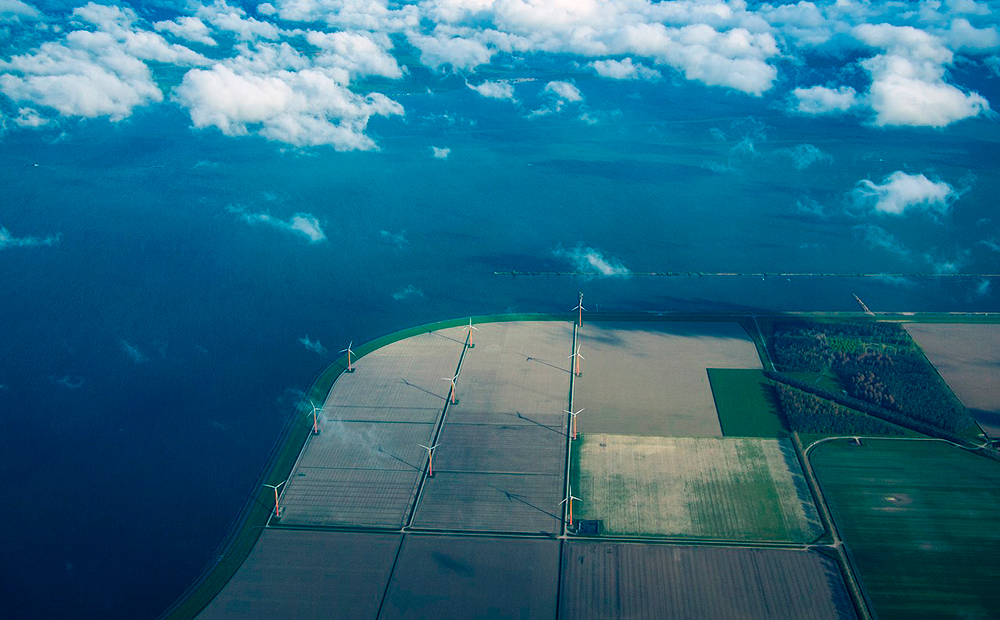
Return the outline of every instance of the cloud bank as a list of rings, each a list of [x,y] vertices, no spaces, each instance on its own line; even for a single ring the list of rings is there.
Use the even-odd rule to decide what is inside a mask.
[[[378,146],[367,130],[370,118],[404,116],[403,106],[369,78],[412,83],[418,65],[437,73],[460,72],[469,88],[486,98],[515,101],[514,83],[521,78],[476,80],[470,77],[485,66],[496,72],[546,66],[554,59],[609,80],[663,80],[666,89],[681,79],[755,98],[780,88],[789,112],[806,116],[850,114],[876,126],[941,127],[991,112],[987,98],[956,82],[951,69],[961,65],[1000,67],[1000,33],[992,5],[959,0],[914,4],[821,0],[784,4],[750,3],[734,0],[627,0],[423,0],[414,4],[375,0],[277,0],[257,6],[255,13],[222,0],[163,8],[161,20],[150,23],[130,8],[93,3],[74,9],[63,23],[20,0],[0,0],[0,23],[26,43],[0,61],[0,92],[17,106],[38,110],[21,125],[32,128],[55,116],[125,120],[139,107],[167,104],[182,106],[196,129],[213,128],[229,136],[255,135],[299,147],[330,146],[339,150],[374,150]],[[550,81],[553,104],[538,113],[552,112],[573,101],[567,78]],[[796,67],[826,66],[825,79]],[[179,83],[159,79],[160,74],[183,75]]]

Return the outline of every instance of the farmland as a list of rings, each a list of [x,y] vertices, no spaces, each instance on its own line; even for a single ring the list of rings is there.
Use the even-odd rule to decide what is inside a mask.
[[[996,616],[995,586],[1000,580],[1000,532],[996,527],[996,515],[1000,513],[1000,465],[940,441],[879,440],[867,439],[862,446],[850,446],[844,441],[829,441],[815,447],[809,455],[844,540],[852,554],[873,607],[882,620],[925,618],[983,618]]]
[[[221,620],[253,618],[327,618],[348,620],[376,617],[400,542],[399,534],[356,534],[278,530],[269,529],[264,532],[250,555],[230,582],[199,616],[199,620]]]
[[[580,417],[580,428],[583,432],[665,436],[722,436],[706,368],[761,368],[756,347],[737,323],[588,323],[581,329],[580,346],[585,359],[582,363],[582,376],[576,380],[575,406],[587,408],[587,412]]]
[[[815,553],[762,549],[698,547],[571,541],[563,554],[563,584],[560,609],[560,618],[604,620],[619,620],[643,618],[686,618],[712,620],[741,620],[751,618],[769,618],[777,620],[847,620],[855,617],[850,601],[844,593],[842,580],[835,563]]]
[[[811,541],[823,532],[790,443],[774,439],[736,438],[670,438],[587,434],[574,447],[574,493],[581,498],[580,518],[602,520],[608,533],[736,540]]]
[[[787,433],[783,427],[779,417],[773,388],[760,370],[746,369],[729,369],[709,368],[708,373],[715,403],[724,436],[749,437],[787,437]]]
[[[426,480],[413,519],[414,528],[535,533],[559,531],[565,467],[567,414],[570,374],[567,355],[572,349],[572,328],[568,324],[552,322],[520,322],[514,323],[481,324],[473,336],[476,347],[466,350],[458,383],[458,404],[448,408],[435,455],[435,476]]]
[[[352,525],[402,527],[416,493],[426,456],[419,444],[427,444],[432,440],[435,424],[444,409],[447,385],[439,377],[454,374],[463,348],[460,331],[454,329],[424,334],[387,346],[363,358],[356,372],[342,375],[319,414],[320,435],[310,435],[282,496],[284,511],[282,523],[304,525]],[[311,423],[311,412],[306,412],[305,419]]]
[[[963,325],[914,324],[904,326],[980,425],[992,437],[1000,437],[1000,360],[1000,325]]]
[[[399,620],[433,618],[555,618],[559,555],[559,543],[553,540],[537,539],[507,539],[459,536],[428,536],[408,535],[404,540],[380,616],[380,620]]]

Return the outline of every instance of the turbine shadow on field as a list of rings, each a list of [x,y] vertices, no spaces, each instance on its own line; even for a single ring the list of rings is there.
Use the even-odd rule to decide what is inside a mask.
[[[443,401],[447,399],[447,395],[443,396],[416,385],[409,382],[404,378],[400,378],[401,382],[408,386],[419,390],[427,394],[435,397]]]
[[[517,501],[535,510],[553,518],[562,521],[562,518],[525,500],[520,496],[500,488],[493,485],[486,485],[505,495],[508,501]]]
[[[536,358],[529,356],[525,356],[525,362],[537,362],[541,364],[545,365],[565,373],[569,373],[572,371],[570,369],[557,366],[548,361]],[[525,355],[522,353],[517,353],[520,355]]]
[[[527,421],[540,427],[555,433],[566,438],[567,434],[557,428],[551,427],[525,416],[518,411],[515,411],[516,417],[519,419]]]

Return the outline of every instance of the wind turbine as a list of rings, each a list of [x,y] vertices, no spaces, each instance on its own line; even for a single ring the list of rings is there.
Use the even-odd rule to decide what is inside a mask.
[[[441,379],[450,382],[449,398],[452,405],[458,405],[456,383],[460,373],[456,373],[453,377],[450,378],[446,377]]]
[[[428,451],[429,460],[428,463],[428,477],[433,477],[433,456],[434,450],[441,444],[435,444],[432,446],[428,446],[421,444],[417,444],[421,447]]]
[[[581,409],[575,412],[568,410],[564,411],[571,416],[572,422],[572,428],[571,439],[576,441],[577,437],[577,416],[585,410],[585,408],[581,408]]]
[[[313,424],[313,428],[312,433],[317,436],[320,432],[318,428],[318,413],[322,412],[322,408],[316,406],[310,399],[310,403],[312,406]]]
[[[264,482],[263,486],[274,489],[275,501],[275,516],[276,518],[280,517],[280,513],[278,501],[279,498],[278,489],[285,484],[287,480],[275,485],[271,485]]]
[[[572,355],[568,356],[568,358],[576,358],[574,363],[575,367],[574,374],[578,377],[582,376],[580,365],[580,360],[585,359],[580,352],[578,346],[577,349]]]
[[[339,351],[342,353],[347,353],[348,361],[348,367],[346,372],[353,373],[354,369],[352,363],[352,358],[353,352],[352,348],[353,342],[352,340],[346,349]]]
[[[574,527],[573,526],[573,501],[582,501],[581,499],[572,495],[572,487],[570,486],[568,495],[565,499],[560,502],[560,505],[564,504],[568,502],[568,523],[570,528]]]
[[[583,294],[581,291],[579,294],[579,302],[577,306],[573,308],[573,310],[579,310],[578,326],[582,326],[582,313],[585,309],[582,304],[583,298]]]
[[[468,332],[468,348],[474,348],[475,344],[471,342],[472,332],[474,331],[478,331],[478,328],[474,327],[472,323],[472,319],[470,316],[468,325],[462,328],[462,331]]]

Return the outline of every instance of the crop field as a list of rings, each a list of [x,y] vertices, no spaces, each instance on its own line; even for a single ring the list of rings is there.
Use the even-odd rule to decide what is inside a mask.
[[[402,545],[396,567],[384,601],[380,620],[399,620],[433,618],[555,619],[559,568],[559,543],[554,540],[407,535]]]
[[[324,406],[324,413],[332,419],[359,419],[351,411],[359,408],[388,409],[441,409],[448,394],[448,384],[440,378],[455,375],[464,345],[464,335],[459,329],[449,329],[423,334],[385,346],[356,361],[355,372],[342,374],[337,380]],[[339,412],[342,407],[346,408],[345,413]]]
[[[728,369],[708,368],[708,374],[722,430],[724,436],[749,437],[787,437],[788,433],[783,427],[779,417],[776,397],[773,388],[760,370],[744,369]]]
[[[739,540],[806,542],[815,539],[823,530],[791,444],[788,440],[751,438],[673,438],[588,434],[574,445],[573,466],[574,494],[582,499],[577,510],[580,518],[602,520],[607,533]]]
[[[376,618],[385,588],[389,580],[401,537],[397,534],[358,534],[280,530],[269,529],[264,531],[250,555],[220,594],[197,616],[199,620],[271,619],[278,618],[290,620],[324,618],[351,620],[359,618]]]
[[[906,324],[905,328],[919,345],[941,375],[987,434],[991,437],[1000,437],[1000,325],[946,324]]]
[[[548,425],[557,425],[565,420],[564,410],[568,407],[572,345],[572,326],[569,322],[543,322],[486,323],[478,325],[472,337],[475,347],[467,350],[458,384],[459,405],[449,411],[449,422],[527,424],[532,420]]]
[[[565,467],[566,437],[564,429],[556,430],[529,425],[488,425],[447,423],[440,437],[439,446],[435,453],[435,471],[449,471],[503,473],[538,473],[562,476]]]
[[[939,441],[868,439],[861,448],[840,440],[823,443],[812,450],[809,457],[844,540],[853,557],[872,605],[881,620],[928,618],[997,618],[996,586],[1000,581],[1000,531],[997,527],[997,516],[1000,512],[1000,464]]]
[[[559,618],[578,620],[628,620],[642,618],[674,618],[716,620],[772,619],[777,620],[848,620],[856,617],[836,563],[815,553],[780,550],[569,541],[564,552]]]
[[[735,323],[679,323],[585,323],[580,333],[580,350],[585,359],[582,363],[582,376],[576,380],[574,407],[587,409],[579,418],[580,431],[590,433],[611,433],[628,435],[683,436],[721,436],[722,432],[712,395],[707,368],[761,368],[756,348],[741,326]]]
[[[464,346],[460,330],[451,329],[419,335],[390,345],[361,358],[354,373],[344,373],[336,382],[320,414],[320,434],[310,436],[281,496],[283,525],[356,525],[394,527],[401,526],[414,499],[426,456],[419,444],[427,445],[433,436],[434,426],[444,409],[448,384],[440,379],[453,374]],[[303,414],[304,423],[311,424],[311,413]]]
[[[413,520],[413,528],[532,533],[555,533],[560,531],[562,509],[559,503],[563,500],[562,472],[558,475],[528,474],[493,474],[469,472],[435,472],[435,476],[425,483]]]

